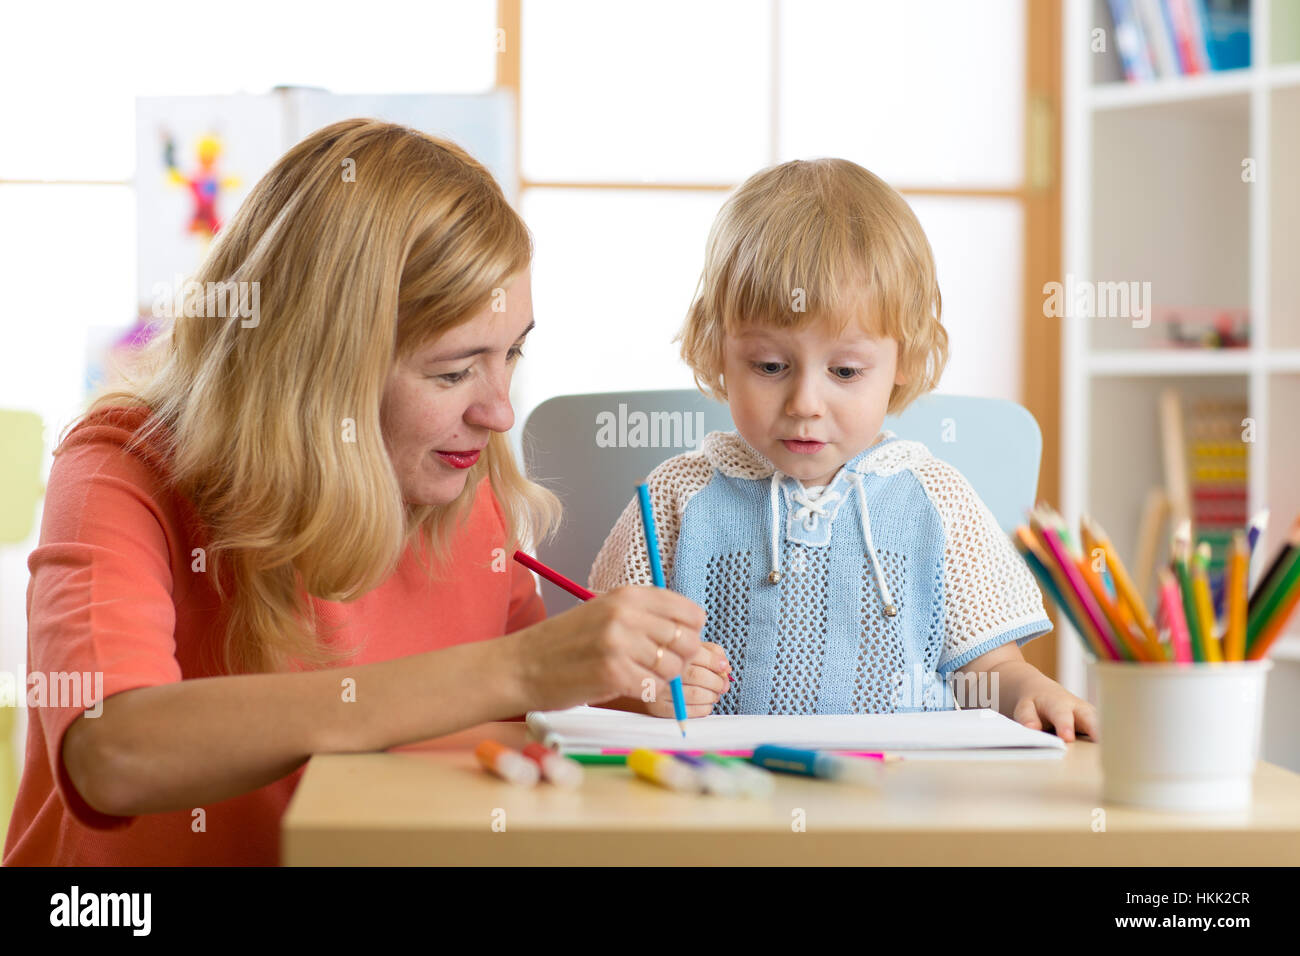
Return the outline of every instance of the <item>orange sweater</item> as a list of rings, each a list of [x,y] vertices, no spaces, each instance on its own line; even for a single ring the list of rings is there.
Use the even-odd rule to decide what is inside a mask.
[[[223,674],[208,663],[219,643],[224,616],[208,575],[191,571],[193,546],[208,539],[187,501],[165,488],[158,458],[147,449],[124,455],[121,448],[148,412],[117,407],[97,414],[70,433],[51,470],[38,547],[30,554],[27,598],[29,674],[103,673],[102,699],[130,689]],[[196,833],[191,809],[132,817],[106,816],[87,805],[71,782],[60,755],[64,733],[86,707],[31,706],[24,768],[4,850],[4,865],[278,865],[280,819],[305,767],[255,791],[205,807],[206,827]],[[411,549],[386,581],[351,604],[313,600],[320,620],[340,627],[334,640],[352,653],[343,664],[364,664],[496,637],[541,621],[546,615],[531,574],[512,560],[493,571],[493,549],[505,546],[505,524],[500,506],[484,478],[468,518],[454,538],[451,578],[431,582]]]

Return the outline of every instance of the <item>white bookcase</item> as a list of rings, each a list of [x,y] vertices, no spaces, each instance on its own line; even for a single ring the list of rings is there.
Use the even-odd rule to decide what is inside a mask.
[[[1163,332],[1156,324],[1136,329],[1130,320],[1066,315],[1062,339],[1062,512],[1074,527],[1081,512],[1091,513],[1109,530],[1122,556],[1134,555],[1143,500],[1148,488],[1164,478],[1157,396],[1170,384],[1193,396],[1229,395],[1246,400],[1257,438],[1247,446],[1249,513],[1268,506],[1272,515],[1262,554],[1272,555],[1300,508],[1300,50],[1295,39],[1298,0],[1253,0],[1251,68],[1133,84],[1113,77],[1113,64],[1092,51],[1095,28],[1107,29],[1107,45],[1114,50],[1104,0],[1066,0],[1064,21],[1063,202],[1063,270],[1065,275],[1098,282],[1149,281],[1156,304],[1247,307],[1252,320],[1249,349],[1178,351],[1152,348]],[[1295,624],[1272,653],[1271,699],[1282,678],[1300,683],[1300,635]],[[1072,634],[1060,641],[1060,679],[1076,693],[1087,693],[1080,641]],[[1253,160],[1253,182],[1243,181],[1244,161]]]

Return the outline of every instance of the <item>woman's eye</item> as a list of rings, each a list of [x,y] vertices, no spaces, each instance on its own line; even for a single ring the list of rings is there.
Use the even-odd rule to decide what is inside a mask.
[[[864,374],[865,370],[860,368],[848,367],[837,367],[832,369],[836,377],[846,381],[852,380]]]
[[[507,361],[514,361],[522,358],[524,354],[521,346],[514,346],[509,351],[507,355]]]
[[[469,368],[461,371],[452,373],[439,374],[432,377],[450,384],[457,384],[466,378],[469,374]]]

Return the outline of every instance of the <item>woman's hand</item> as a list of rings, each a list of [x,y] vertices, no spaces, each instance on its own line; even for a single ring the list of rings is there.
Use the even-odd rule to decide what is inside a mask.
[[[517,676],[527,709],[554,710],[584,704],[598,704],[622,696],[642,699],[644,688],[653,688],[655,697],[667,703],[666,717],[672,715],[667,681],[690,669],[694,690],[687,702],[700,697],[700,704],[712,708],[704,692],[724,681],[697,660],[703,647],[721,649],[699,643],[705,612],[688,598],[664,588],[630,586],[614,589],[566,612],[512,634]]]

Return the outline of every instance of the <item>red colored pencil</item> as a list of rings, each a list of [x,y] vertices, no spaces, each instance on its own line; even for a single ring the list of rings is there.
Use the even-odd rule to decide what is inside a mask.
[[[555,571],[521,551],[517,550],[514,554],[514,559],[526,567],[534,571],[544,578],[584,601],[592,599],[597,595]]]

